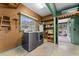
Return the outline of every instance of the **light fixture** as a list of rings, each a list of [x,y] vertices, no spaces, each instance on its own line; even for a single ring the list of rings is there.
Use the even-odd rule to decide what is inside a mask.
[[[38,9],[42,9],[42,8],[46,7],[44,3],[35,3],[35,5]]]

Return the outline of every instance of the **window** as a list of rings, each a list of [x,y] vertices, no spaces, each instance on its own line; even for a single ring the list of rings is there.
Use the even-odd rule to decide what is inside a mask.
[[[21,31],[32,32],[36,30],[36,21],[29,17],[24,15],[21,15],[20,18],[20,29]]]

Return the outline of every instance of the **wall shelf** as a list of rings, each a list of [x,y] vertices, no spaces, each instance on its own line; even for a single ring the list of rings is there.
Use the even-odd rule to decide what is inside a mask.
[[[6,16],[2,16],[0,20],[0,28],[3,30],[11,30],[10,18],[11,17]]]
[[[7,16],[3,16],[3,20],[5,20],[9,21],[10,19],[11,18]]]

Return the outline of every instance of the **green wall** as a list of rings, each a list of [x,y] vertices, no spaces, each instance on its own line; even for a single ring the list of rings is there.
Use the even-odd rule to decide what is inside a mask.
[[[70,20],[71,24],[70,30],[71,42],[71,43],[75,44],[79,44],[79,16],[75,16],[71,17],[73,19]]]

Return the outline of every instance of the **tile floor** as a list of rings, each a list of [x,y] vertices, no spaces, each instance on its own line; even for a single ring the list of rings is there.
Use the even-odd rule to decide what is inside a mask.
[[[25,50],[20,46],[19,46],[16,48],[6,51],[2,53],[0,53],[0,56],[79,56],[79,45],[75,45],[67,43],[61,43],[58,45],[53,44],[55,43],[46,42],[44,43],[32,51],[30,52],[28,52]]]
[[[58,36],[58,41],[61,42],[70,43],[71,41],[69,36]]]

